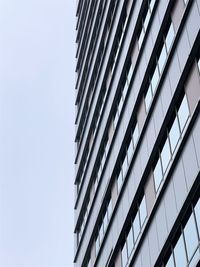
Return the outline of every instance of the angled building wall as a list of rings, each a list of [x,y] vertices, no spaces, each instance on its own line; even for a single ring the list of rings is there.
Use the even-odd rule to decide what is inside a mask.
[[[78,0],[77,5],[77,61],[76,70],[77,74],[76,87],[76,133],[75,142],[76,149],[75,166],[75,250],[74,263],[75,267],[114,267],[193,266],[197,266],[200,258],[200,99],[200,0],[177,0],[173,1],[139,0]]]

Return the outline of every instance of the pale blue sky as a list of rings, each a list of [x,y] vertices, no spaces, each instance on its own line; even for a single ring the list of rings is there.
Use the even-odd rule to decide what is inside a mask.
[[[0,267],[71,267],[73,259],[73,190],[74,168],[73,164],[74,154],[74,56],[75,1],[63,0],[0,0]]]

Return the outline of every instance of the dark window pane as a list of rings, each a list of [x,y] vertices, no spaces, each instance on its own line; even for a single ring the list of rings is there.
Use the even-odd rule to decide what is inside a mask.
[[[164,266],[169,267],[174,267],[174,264],[173,255],[172,253],[166,265]]]

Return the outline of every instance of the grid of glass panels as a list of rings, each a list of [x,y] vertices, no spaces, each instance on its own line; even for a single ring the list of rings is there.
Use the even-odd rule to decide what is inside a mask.
[[[145,99],[145,103],[146,111],[147,113],[149,109],[154,95],[161,76],[163,70],[168,56],[170,51],[171,46],[173,42],[175,34],[173,24],[171,20],[166,33],[167,34],[164,34],[161,46],[157,55],[156,60],[152,74],[149,77],[149,81],[147,87],[148,88],[145,94],[144,101]]]
[[[172,122],[170,125],[169,129],[167,129],[163,145],[160,148],[158,154],[158,158],[153,171],[154,177],[155,190],[157,192],[162,182],[168,166],[173,156],[175,150],[180,139],[185,126],[190,114],[189,109],[187,98],[185,93],[180,104],[180,106],[176,107],[175,108],[174,114],[174,118]]]
[[[187,219],[183,219],[175,237],[171,242],[167,259],[164,261],[162,266],[171,267],[179,267],[186,266],[190,267],[197,266],[197,264],[200,259],[200,204],[200,200],[199,197],[197,203],[189,208],[189,213],[187,213]]]
[[[147,217],[147,211],[145,195],[142,198],[141,202],[137,204],[136,210],[134,210],[134,214],[133,219],[131,219],[129,226],[126,230],[126,234],[125,236],[123,245],[121,249],[121,259],[122,267],[125,267],[128,263],[128,261],[134,248],[145,221]]]
[[[147,30],[148,25],[150,20],[155,2],[155,0],[148,0],[146,4],[143,12],[141,21],[138,33],[138,43],[139,49],[141,48],[144,37]]]
[[[132,132],[130,132],[129,142],[128,143],[126,148],[125,146],[124,156],[122,159],[122,161],[120,167],[118,171],[117,178],[117,184],[118,194],[120,190],[124,180],[130,164],[131,162],[132,157],[134,153],[135,148],[139,137],[139,132],[138,123],[136,122],[135,126]]]
[[[97,257],[97,254],[101,245],[102,241],[106,231],[109,221],[111,217],[112,211],[112,201],[111,196],[107,201],[106,205],[107,204],[102,216],[102,220],[100,222],[98,226],[98,230],[96,236],[95,243],[96,255]]]

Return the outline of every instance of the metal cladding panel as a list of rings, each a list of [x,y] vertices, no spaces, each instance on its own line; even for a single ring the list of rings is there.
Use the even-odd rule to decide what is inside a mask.
[[[144,267],[151,266],[150,256],[149,243],[148,238],[146,238],[143,243],[141,249],[142,267],[143,266]],[[137,267],[136,263],[134,266],[135,267]]]
[[[186,26],[188,33],[189,41],[191,46],[192,46],[195,40],[198,33],[199,33],[200,17],[198,10],[198,6],[197,6],[196,2],[193,2],[193,7],[192,5],[191,12],[190,11],[189,15]]]
[[[197,63],[195,61],[192,67],[191,72],[189,76],[185,86],[186,90],[187,98],[188,96],[188,101],[191,113],[192,112],[193,112],[197,104],[197,100],[200,99],[200,81],[199,72],[197,67]]]
[[[181,75],[180,66],[178,59],[178,57],[176,53],[174,53],[171,63],[169,70],[169,76],[171,88],[173,93],[174,93],[176,89]]]
[[[157,231],[157,227],[155,222],[153,223],[152,223],[148,232],[148,236],[149,244],[150,253],[151,263],[155,262],[159,253],[158,235]]]
[[[161,96],[162,106],[162,107],[164,115],[165,116],[169,107],[169,105],[171,101],[172,97],[170,83],[168,77],[166,76],[164,81],[162,85],[161,93],[160,98]]]
[[[163,19],[165,15],[165,13],[167,9],[167,7],[169,3],[169,1],[159,1],[158,6],[158,10],[159,20],[162,21],[163,21]]]
[[[182,19],[183,14],[185,10],[185,6],[184,1],[175,1],[174,7],[172,11],[172,18],[175,31],[177,32],[178,28],[179,28],[180,22]]]
[[[181,73],[183,70],[189,55],[191,48],[189,42],[188,36],[186,30],[184,30],[179,40],[178,50],[177,52],[180,65]]]
[[[195,178],[199,170],[197,162],[195,150],[194,143],[192,137],[190,137],[184,149],[183,158],[182,156],[184,168],[186,180],[188,188],[189,190],[193,184]]]
[[[167,220],[168,230],[171,229],[174,223],[178,213],[177,210],[175,195],[174,189],[173,182],[171,179],[168,185],[166,193],[165,191],[164,200],[166,210],[166,214]]]
[[[154,118],[154,122],[156,134],[157,136],[159,132],[162,125],[164,119],[162,105],[161,99],[159,98],[156,103],[154,108],[154,112],[152,116]]]
[[[156,136],[154,123],[153,118],[150,118],[149,124],[146,131],[146,136],[147,140],[148,150],[149,154],[150,154],[152,150],[156,140]]]
[[[179,163],[176,168],[174,172],[173,178],[174,188],[176,200],[178,210],[180,210],[187,196],[188,190],[187,191],[187,186],[185,178],[184,170],[182,160],[180,159]],[[181,184],[180,182],[181,179]]]
[[[159,18],[158,11],[156,10],[152,24],[151,28],[151,32],[153,43],[154,44],[155,44],[160,28],[159,26],[161,23]]]
[[[165,208],[164,201],[162,201],[159,206],[158,208],[155,216],[156,220],[157,230],[158,236],[159,248],[161,249],[163,246],[166,240],[168,233],[167,224]]]

